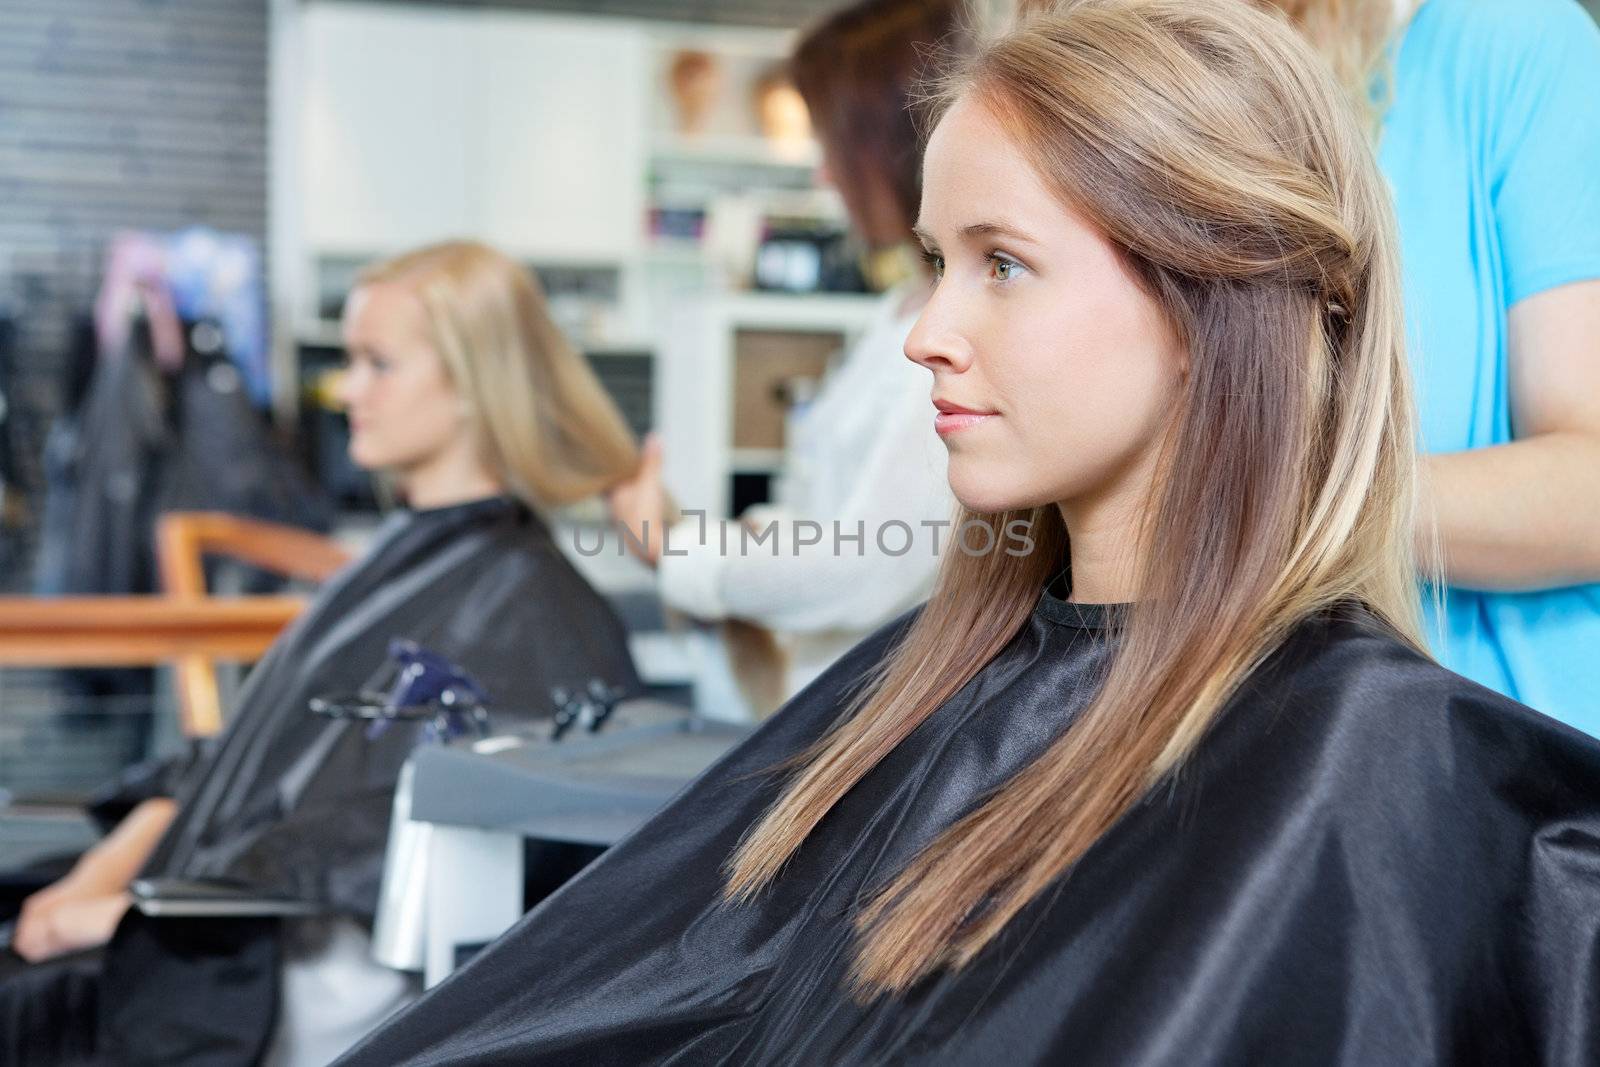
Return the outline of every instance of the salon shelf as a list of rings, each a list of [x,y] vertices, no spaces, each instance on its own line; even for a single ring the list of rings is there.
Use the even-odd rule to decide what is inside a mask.
[[[652,163],[673,163],[716,164],[736,166],[760,166],[781,169],[813,170],[819,165],[821,158],[820,148],[814,140],[787,146],[759,136],[723,136],[691,137],[674,134],[656,133],[651,142],[650,155]]]
[[[688,265],[695,266],[708,265],[710,260],[703,239],[692,238],[652,237],[646,247],[646,256],[650,262]]]
[[[681,301],[670,309],[672,314],[657,356],[655,424],[663,439],[667,481],[684,507],[705,508],[710,514],[731,517],[733,475],[745,473],[772,474],[774,450],[760,449],[760,470],[740,462],[758,458],[734,447],[734,387],[739,333],[745,332],[833,334],[842,347],[866,329],[881,309],[878,296],[858,294],[791,294],[746,292],[709,293]]]
[[[730,472],[738,473],[774,474],[781,470],[784,462],[784,451],[780,449],[748,448],[733,448],[730,457]]]

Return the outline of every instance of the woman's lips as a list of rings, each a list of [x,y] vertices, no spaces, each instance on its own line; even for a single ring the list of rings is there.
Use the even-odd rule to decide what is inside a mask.
[[[935,418],[935,431],[942,437],[973,427],[996,416],[992,414],[952,414],[938,413]]]
[[[941,437],[968,429],[997,416],[996,412],[968,408],[946,401],[936,399],[933,404],[936,408],[935,430]]]

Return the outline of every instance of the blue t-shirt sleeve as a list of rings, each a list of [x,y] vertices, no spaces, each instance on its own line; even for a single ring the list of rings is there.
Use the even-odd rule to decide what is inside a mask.
[[[1500,53],[1484,73],[1488,79],[1486,109],[1493,124],[1487,139],[1495,216],[1500,238],[1507,306],[1549,288],[1600,277],[1600,27],[1572,0],[1530,0],[1516,5],[1513,19],[1498,21],[1492,50]]]

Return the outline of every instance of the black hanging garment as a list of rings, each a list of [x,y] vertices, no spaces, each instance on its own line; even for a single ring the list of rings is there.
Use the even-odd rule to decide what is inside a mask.
[[[965,970],[932,976],[902,997],[858,1004],[844,988],[860,907],[922,848],[1041,753],[1081,709],[1116,634],[1104,610],[1045,596],[1029,622],[997,657],[857,785],[820,824],[768,890],[746,907],[722,901],[723,867],[742,836],[780,793],[782,779],[768,771],[822,737],[864,672],[884,655],[904,621],[868,639],[639,831],[616,846],[475,959],[337,1062],[345,1067],[417,1065],[857,1065],[861,1064],[1286,1065],[1538,1064],[1592,1067],[1600,1058],[1600,743],[1452,674],[1408,649],[1368,613],[1348,607],[1303,624],[1233,700],[1180,774],[1124,816],[1061,883],[1040,896]]]
[[[46,460],[51,477],[45,503],[41,550],[36,568],[36,592],[45,595],[120,595],[157,591],[156,525],[163,512],[188,510],[218,511],[322,531],[331,526],[331,507],[273,435],[263,416],[248,400],[241,375],[221,348],[221,331],[209,321],[185,325],[186,349],[181,366],[165,370],[157,362],[147,321],[135,325],[123,350],[94,356],[81,403],[52,427]],[[149,707],[154,675],[144,667],[61,671],[60,686],[70,703],[92,708],[99,697],[125,697]],[[124,763],[146,758],[151,725],[148,714],[71,719],[62,726],[123,736]],[[257,572],[250,575],[246,592],[274,592],[282,586],[280,579]]]
[[[330,527],[331,508],[272,435],[261,415],[248,400],[240,374],[220,348],[220,334],[214,325],[203,321],[186,327],[187,350],[181,367],[167,373],[156,365],[148,327],[142,323],[131,332],[127,349],[98,358],[80,408],[64,424],[69,440],[54,447],[68,453],[56,473],[53,539],[66,547],[40,563],[39,592],[51,594],[113,595],[147,593],[155,590],[154,528],[161,512],[209,509],[323,531]]]
[[[315,486],[271,430],[262,413],[250,402],[244,377],[221,347],[221,331],[213,323],[201,322],[188,328],[189,346],[181,372],[171,386],[168,415],[173,445],[163,461],[157,504],[159,511],[214,510],[322,531],[332,525],[332,508],[325,494]]]
[[[290,896],[370,925],[376,905],[395,782],[422,725],[398,721],[374,741],[365,736],[367,723],[327,719],[306,710],[312,697],[355,692],[382,666],[391,638],[408,638],[462,666],[486,690],[496,726],[548,714],[552,686],[580,687],[595,677],[634,694],[642,689],[628,653],[624,628],[610,606],[569,563],[540,519],[518,502],[502,498],[392,516],[365,557],[331,580],[249,674],[215,752],[197,766],[177,792],[180,811],[143,872],[145,877],[227,880],[268,894]],[[246,1065],[257,1061],[272,1032],[277,989],[278,929],[275,921],[153,920],[130,911],[106,952],[98,1009],[101,1062],[122,1065]],[[8,1062],[5,1035],[0,1034],[0,1062]]]
[[[128,349],[99,359],[79,410],[73,416],[74,439],[66,446],[72,452],[52,491],[68,499],[55,509],[61,529],[45,531],[57,541],[60,559],[41,572],[41,593],[88,595],[147,594],[155,589],[154,533],[161,468],[175,443],[168,417],[167,383],[149,350],[148,329],[133,330]]]

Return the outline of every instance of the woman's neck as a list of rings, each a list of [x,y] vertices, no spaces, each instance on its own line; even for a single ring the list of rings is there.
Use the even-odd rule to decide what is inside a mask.
[[[1058,502],[1057,507],[1068,533],[1072,602],[1107,604],[1132,603],[1139,599],[1140,549],[1144,527],[1153,504],[1151,487],[1155,482],[1156,454],[1145,455],[1130,475],[1098,493]]]
[[[417,510],[427,510],[502,495],[505,491],[504,485],[475,461],[451,456],[445,456],[402,473],[399,482],[408,506]]]
[[[1068,531],[1070,547],[1070,600],[1079,603],[1107,604],[1130,603],[1137,599],[1135,561],[1128,547],[1137,543],[1137,533],[1114,508],[1096,508],[1058,504]]]

